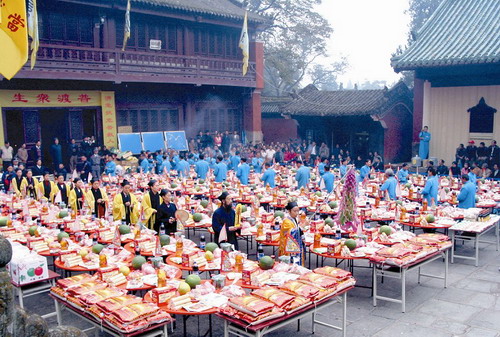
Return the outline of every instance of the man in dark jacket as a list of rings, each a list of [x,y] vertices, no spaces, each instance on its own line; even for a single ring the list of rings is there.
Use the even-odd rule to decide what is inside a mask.
[[[54,167],[54,171],[57,170],[58,166],[62,163],[62,148],[59,142],[58,138],[54,138],[54,144],[51,145],[50,150],[50,155],[51,155]]]
[[[500,164],[500,149],[497,145],[497,143],[494,139],[493,141],[492,139],[491,144],[488,148],[488,155],[489,163],[489,167],[493,167],[494,164]]]
[[[31,160],[34,162],[32,163],[36,163],[37,160],[43,160],[43,152],[41,146],[41,142],[40,140],[36,142],[35,146],[31,148]]]
[[[466,161],[468,161],[470,165],[471,164],[475,163],[475,162],[477,158],[477,148],[475,145],[475,141],[470,139],[469,144],[466,148]]]
[[[234,226],[235,222],[235,216],[236,214],[232,206],[232,199],[228,192],[224,191],[219,197],[220,202],[221,200],[221,205],[214,213],[212,217],[212,227],[215,233],[214,237],[214,241],[219,245],[220,241],[226,241],[234,245],[235,250],[239,250],[239,248],[236,233],[239,233],[240,229]],[[226,236],[227,234],[227,239],[225,240],[220,236]],[[225,233],[223,232],[225,229]]]

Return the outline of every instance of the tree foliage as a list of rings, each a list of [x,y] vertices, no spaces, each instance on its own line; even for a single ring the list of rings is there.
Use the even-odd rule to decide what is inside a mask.
[[[278,96],[285,95],[297,88],[307,75],[314,74],[315,62],[319,57],[327,56],[327,42],[333,31],[327,20],[313,9],[320,4],[322,0],[248,0],[248,9],[268,17],[274,22],[262,32],[260,37],[265,43],[265,67],[266,93]],[[327,73],[331,75],[333,70],[338,69],[337,67],[326,67],[320,74],[324,78],[317,81],[323,81]]]

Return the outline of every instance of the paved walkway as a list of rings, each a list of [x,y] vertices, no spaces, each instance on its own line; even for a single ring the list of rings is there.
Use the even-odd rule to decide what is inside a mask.
[[[473,261],[457,260],[450,265],[448,287],[443,289],[443,280],[422,278],[422,283],[418,285],[416,271],[408,274],[407,281],[407,296],[406,313],[402,313],[400,304],[383,301],[379,301],[377,307],[372,306],[371,289],[354,288],[348,295],[348,317],[347,335],[355,337],[366,336],[413,336],[417,337],[446,336],[468,336],[487,337],[500,336],[500,254],[492,244],[484,244],[480,250],[480,267],[473,267]],[[26,309],[42,314],[53,310],[53,301],[46,295],[39,295],[25,299]],[[288,326],[266,336],[311,336],[311,318],[301,321],[301,331],[297,332],[297,325]],[[192,317],[188,322],[188,336],[197,336],[198,325],[203,335],[208,327],[208,319],[203,317],[198,320]],[[385,279],[380,288],[387,295],[399,295],[397,280]],[[340,305],[331,307],[333,311],[320,313],[319,319],[333,323],[337,322],[341,311]],[[371,284],[370,269],[355,269],[355,276],[360,284]],[[66,311],[63,316],[64,323],[82,328],[88,328],[87,324]],[[438,260],[424,267],[423,272],[439,274],[443,272],[444,264],[442,260]],[[332,337],[341,336],[341,332],[316,325],[316,336]],[[213,336],[223,336],[223,324],[219,318],[214,317]],[[458,246],[461,252],[473,253],[471,243],[466,246]],[[182,324],[178,324],[172,336],[182,336]],[[53,318],[48,324],[55,326],[56,322]]]

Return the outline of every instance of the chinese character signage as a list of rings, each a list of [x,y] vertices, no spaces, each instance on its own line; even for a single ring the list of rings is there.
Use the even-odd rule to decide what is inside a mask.
[[[25,1],[21,0],[0,0],[0,74],[10,80],[23,66],[26,62],[28,57],[28,42],[27,29],[26,6]]]
[[[102,110],[103,128],[104,144],[109,148],[113,147],[117,147],[117,133],[116,120],[115,103],[115,99],[114,92],[101,92]]]
[[[101,94],[97,91],[87,91],[83,92],[77,91],[52,91],[48,90],[44,91],[29,91],[21,90],[17,91],[13,90],[0,90],[0,107],[55,107],[96,106],[101,106]],[[102,105],[109,103],[107,102],[102,102]]]

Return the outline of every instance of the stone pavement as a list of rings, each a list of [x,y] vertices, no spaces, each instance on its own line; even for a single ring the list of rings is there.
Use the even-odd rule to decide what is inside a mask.
[[[436,337],[455,336],[500,337],[500,254],[492,244],[482,244],[480,251],[480,266],[475,268],[472,261],[457,259],[454,264],[450,264],[448,283],[448,288],[444,289],[442,280],[422,277],[421,284],[417,284],[417,270],[407,274],[407,294],[406,313],[401,313],[401,304],[382,301],[378,301],[378,307],[373,307],[370,289],[356,288],[348,293],[347,335],[355,337],[368,336],[395,336]],[[28,310],[41,314],[53,311],[53,301],[44,294],[25,299],[25,305]],[[291,324],[266,336],[311,336],[311,318],[301,320],[301,330],[297,332],[297,324]],[[202,336],[208,329],[208,317],[193,317],[188,320],[187,336],[197,336],[199,329]],[[330,312],[320,312],[318,319],[332,324],[339,323],[338,317],[341,313],[341,304],[330,306]],[[384,295],[396,296],[400,294],[398,280],[385,278],[383,284],[379,287]],[[443,260],[439,259],[423,267],[423,273],[442,275],[444,266]],[[63,321],[65,325],[73,325],[82,329],[88,328],[88,325],[69,312],[63,312]],[[359,268],[354,273],[359,284],[367,285],[371,284],[371,273],[369,269]],[[315,336],[336,337],[342,333],[317,325]],[[221,319],[213,316],[213,336],[223,336],[223,325]],[[457,246],[461,253],[473,254],[472,244],[467,242],[465,246]],[[171,336],[182,336],[182,323],[179,317],[179,323]],[[56,325],[55,318],[48,321],[51,327]],[[332,265],[333,261],[328,261],[324,264]],[[266,253],[271,254],[271,250],[266,248]],[[493,239],[493,235],[483,237]],[[247,247],[242,243],[242,250]],[[99,336],[107,336],[103,332]]]

